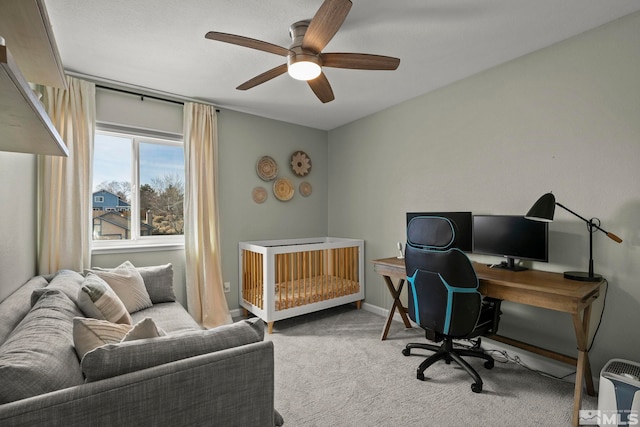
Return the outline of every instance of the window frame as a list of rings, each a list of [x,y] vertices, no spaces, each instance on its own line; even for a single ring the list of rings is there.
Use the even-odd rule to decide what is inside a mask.
[[[131,239],[115,240],[95,240],[91,238],[92,253],[143,252],[161,250],[176,250],[184,248],[184,234],[178,235],[164,235],[140,236],[140,196],[139,192],[140,184],[140,143],[149,143],[184,148],[183,136],[180,135],[126,127],[97,123],[95,131],[95,136],[99,134],[131,139]],[[90,222],[92,228],[89,235],[93,236],[93,217]],[[95,191],[92,184],[91,193]],[[186,184],[186,170],[184,178]]]

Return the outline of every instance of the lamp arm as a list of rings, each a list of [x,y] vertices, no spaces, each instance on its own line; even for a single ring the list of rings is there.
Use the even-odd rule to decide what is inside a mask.
[[[556,205],[562,208],[584,221],[592,227],[597,229],[601,231],[606,234],[609,238],[617,242],[617,243],[621,243],[623,240],[615,234],[608,232],[599,226],[594,223],[590,220],[588,220],[570,209],[558,202],[556,202]]]

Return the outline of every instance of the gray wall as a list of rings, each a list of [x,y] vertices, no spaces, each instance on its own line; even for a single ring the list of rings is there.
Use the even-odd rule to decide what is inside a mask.
[[[329,132],[329,234],[364,238],[367,260],[396,255],[395,242],[404,240],[406,211],[469,210],[475,213],[524,215],[541,194],[553,190],[558,201],[588,217],[599,217],[605,229],[620,235],[625,241],[619,245],[600,232],[594,236],[595,269],[610,281],[601,328],[591,353],[595,375],[611,357],[638,359],[640,343],[628,335],[640,322],[640,228],[640,17],[638,13],[519,59]],[[504,334],[574,355],[576,346],[570,316],[506,303],[501,328]],[[533,265],[537,268],[556,271],[587,269],[588,235],[585,225],[564,210],[556,209],[556,219],[550,226],[550,263]],[[367,262],[366,281],[366,303],[389,309],[391,300],[382,280]]]

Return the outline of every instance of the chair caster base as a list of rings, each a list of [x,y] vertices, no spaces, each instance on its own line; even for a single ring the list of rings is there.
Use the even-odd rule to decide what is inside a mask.
[[[425,377],[424,373],[420,372],[417,372],[416,378],[421,381],[424,381],[425,379]]]
[[[473,383],[471,386],[471,390],[475,393],[481,393],[482,391],[482,383]]]
[[[406,348],[405,348],[403,349],[402,350],[402,354],[405,356],[410,356],[411,352],[410,354],[410,349]]]

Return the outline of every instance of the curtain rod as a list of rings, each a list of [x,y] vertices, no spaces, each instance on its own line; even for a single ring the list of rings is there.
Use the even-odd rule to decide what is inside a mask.
[[[184,105],[184,102],[170,99],[162,98],[157,96],[140,93],[128,90],[122,89],[106,86],[99,84],[95,84],[96,88],[99,88],[117,92],[122,93],[138,96],[143,101],[145,97],[147,98],[154,99],[166,102],[175,103],[175,104]]]
[[[128,90],[117,88],[106,86],[99,84],[94,84],[97,88],[133,95],[140,97],[141,100],[144,100],[144,98],[148,98],[177,104],[184,105],[184,101],[173,100],[152,95],[140,93]],[[216,112],[220,112],[220,110],[216,108]]]
[[[216,108],[216,112],[220,112],[220,111],[214,104],[202,100],[194,99],[172,94],[155,91],[151,89],[144,88],[120,82],[84,74],[65,70],[65,73],[71,76],[90,81],[94,83],[97,86],[95,87],[118,92],[138,96],[142,99],[145,97],[158,100],[182,105],[186,102],[191,102],[212,105]]]

